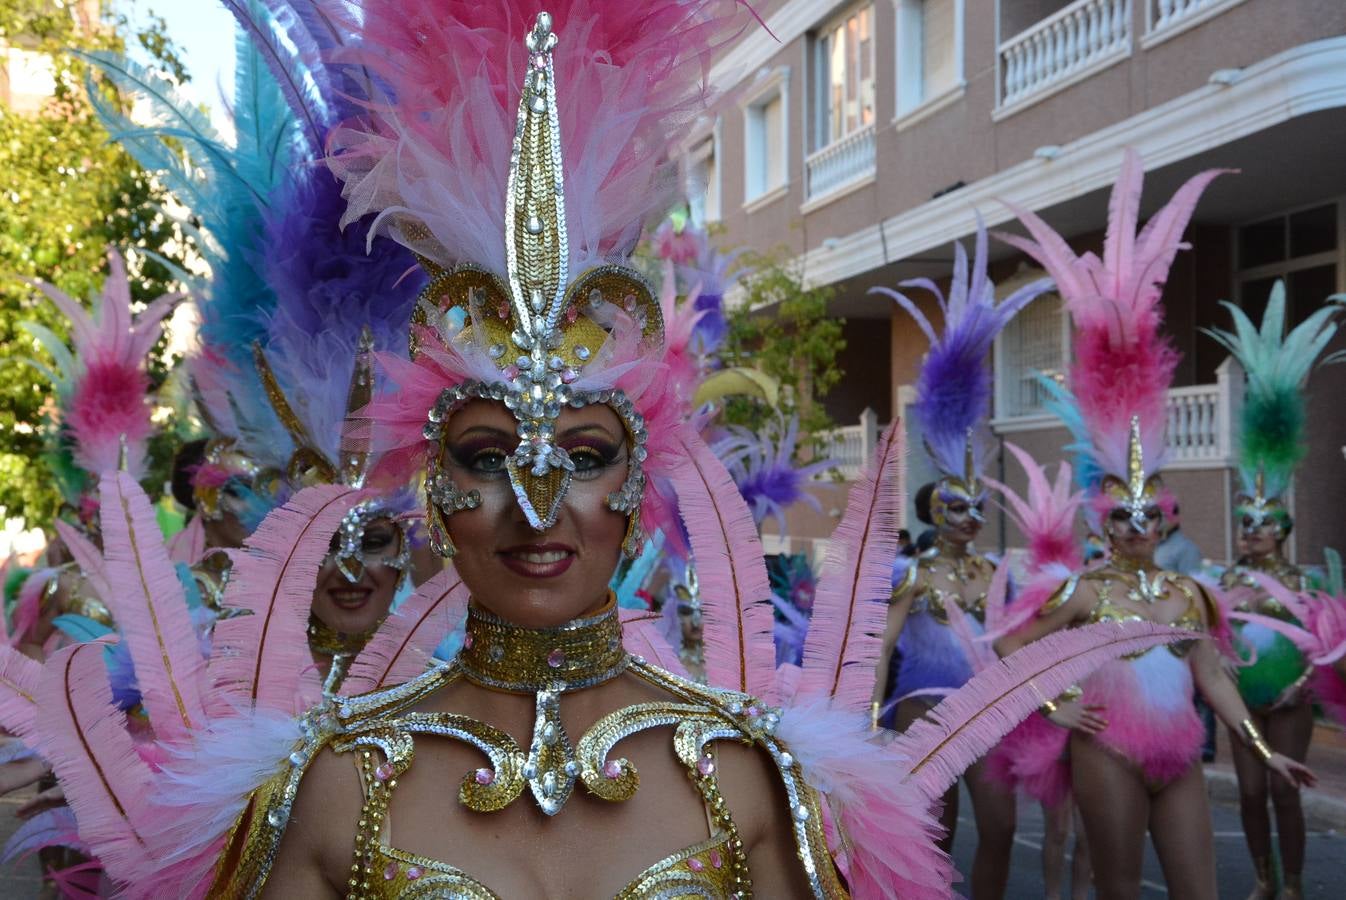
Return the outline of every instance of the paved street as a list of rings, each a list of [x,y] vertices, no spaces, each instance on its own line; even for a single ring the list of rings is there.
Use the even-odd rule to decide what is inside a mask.
[[[1244,900],[1252,886],[1251,870],[1236,808],[1222,803],[1214,804],[1220,900]],[[1343,896],[1341,885],[1346,874],[1346,835],[1314,827],[1311,823],[1304,883],[1306,897],[1321,900]],[[1011,900],[1039,900],[1042,896],[1040,853],[1043,830],[1040,811],[1035,804],[1021,804],[1010,886],[1007,896]],[[975,826],[970,817],[970,801],[964,791],[960,807],[960,822],[954,853],[960,871],[969,871],[975,840]],[[1168,896],[1153,848],[1147,848],[1144,891],[1141,896],[1147,900]]]

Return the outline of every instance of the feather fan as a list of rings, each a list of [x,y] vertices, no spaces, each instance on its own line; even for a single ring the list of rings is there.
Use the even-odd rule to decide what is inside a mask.
[[[930,803],[938,799],[970,765],[982,756],[1026,716],[1109,659],[1179,640],[1199,638],[1198,634],[1148,622],[1096,623],[1052,634],[1030,644],[979,673],[895,740],[898,750],[911,761],[910,778]]]
[[[1280,497],[1288,488],[1293,471],[1308,450],[1304,439],[1305,411],[1303,384],[1339,327],[1333,320],[1342,310],[1335,302],[1322,306],[1286,334],[1286,296],[1284,282],[1277,280],[1271,291],[1259,330],[1242,309],[1226,302],[1234,324],[1234,333],[1215,329],[1200,329],[1236,357],[1247,377],[1247,386],[1240,415],[1239,463],[1244,492],[1254,495],[1259,472],[1265,479],[1263,490],[1265,498]],[[1346,354],[1337,352],[1322,360],[1323,365],[1344,360]]]
[[[772,696],[774,656],[770,586],[761,546],[752,516],[724,466],[688,424],[682,424],[675,438],[686,455],[685,463],[670,474],[680,514],[690,536],[692,554],[703,599],[703,637],[707,677],[711,684],[766,698]]]
[[[145,859],[148,848],[138,829],[144,825],[146,802],[154,776],[139,754],[127,729],[126,717],[112,700],[103,659],[104,641],[72,645],[58,651],[47,661],[37,695],[39,709],[38,738],[33,747],[52,765],[78,821],[81,837],[110,870]]]
[[[15,736],[30,744],[36,736],[35,729],[37,707],[36,698],[43,670],[42,664],[8,646],[0,646],[0,728],[7,734]]]
[[[205,724],[204,676],[205,662],[198,648],[196,634],[177,573],[169,557],[148,498],[126,472],[105,474],[100,485],[100,514],[108,579],[115,588],[105,600],[130,650],[142,699],[158,739],[174,742],[189,742],[193,730]]]
[[[53,526],[78,566],[81,573],[91,586],[100,599],[110,596],[113,591],[106,569],[106,564],[102,554],[92,542],[73,526],[60,519],[56,519]]]
[[[669,642],[662,629],[663,613],[647,610],[621,609],[619,614],[622,625],[623,645],[630,654],[641,657],[657,666],[684,678],[690,677],[676,650]]]
[[[344,514],[365,496],[361,492],[338,486],[322,485],[305,489],[267,517],[240,550],[230,553],[235,562],[222,605],[248,613],[221,618],[214,630],[214,645],[209,670],[213,686],[207,709],[212,718],[258,707],[293,714],[297,697],[318,695],[318,685],[309,654],[306,633],[315,575]]]
[[[448,568],[427,581],[385,621],[353,662],[342,684],[341,694],[351,696],[410,681],[424,672],[441,640],[465,616],[468,600],[468,590],[455,570]]]
[[[901,287],[918,287],[934,295],[944,321],[938,333],[916,303],[903,294],[884,287],[872,287],[869,292],[889,296],[912,317],[931,343],[919,371],[913,413],[933,462],[944,475],[964,476],[967,443],[971,431],[975,463],[979,466],[986,448],[977,430],[990,413],[992,377],[988,359],[995,338],[1022,308],[1052,287],[1048,278],[1025,285],[997,304],[994,283],[988,278],[987,234],[978,215],[975,250],[971,268],[963,246],[956,242],[954,267],[948,299],[933,281],[923,278],[903,281]]]
[[[803,671],[798,688],[800,700],[830,696],[840,708],[856,711],[866,709],[873,691],[874,668],[877,663],[888,610],[892,559],[897,556],[897,521],[905,502],[903,491],[904,446],[901,420],[894,419],[879,439],[874,458],[850,492],[846,512],[830,538],[826,561],[816,592],[812,616],[804,646]]]
[[[205,540],[204,521],[200,515],[193,517],[191,521],[180,531],[171,538],[168,545],[170,557],[173,562],[193,565],[201,559],[205,552]]]
[[[1075,325],[1074,357],[1068,378],[1102,470],[1119,476],[1127,473],[1127,448],[1131,416],[1139,416],[1146,474],[1156,473],[1163,463],[1166,394],[1179,358],[1169,339],[1161,333],[1161,293],[1171,265],[1182,244],[1182,235],[1204,188],[1225,170],[1207,170],[1187,181],[1137,235],[1136,230],[1144,171],[1139,156],[1128,147],[1112,194],[1102,259],[1091,251],[1077,256],[1064,239],[1034,213],[1007,203],[1032,236],[1032,240],[1005,233],[1000,238],[1038,261],[1053,278]]]

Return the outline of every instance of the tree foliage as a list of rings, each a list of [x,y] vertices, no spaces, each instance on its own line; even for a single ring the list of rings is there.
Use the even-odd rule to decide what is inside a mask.
[[[842,320],[829,314],[827,307],[835,291],[831,286],[805,286],[796,264],[782,251],[744,255],[742,262],[751,274],[743,280],[744,301],[727,311],[729,332],[723,352],[725,365],[756,367],[777,379],[782,386],[780,408],[785,415],[799,414],[801,434],[811,438],[835,426],[820,401],[843,377],[836,360],[845,346]],[[735,398],[726,405],[725,421],[759,430],[776,414],[759,404]]]
[[[171,74],[186,76],[160,18],[135,33],[124,18],[103,18],[90,29],[70,4],[47,0],[0,0],[0,38],[13,46],[49,55],[53,62],[56,91],[36,114],[0,107],[0,247],[0,512],[45,526],[57,512],[61,499],[47,455],[55,425],[50,383],[23,360],[43,357],[43,350],[18,326],[25,321],[39,322],[62,336],[68,334],[65,319],[23,279],[42,279],[75,297],[96,297],[106,273],[105,249],[147,249],[179,262],[186,248],[179,231],[159,212],[164,194],[120,147],[110,142],[85,96],[83,64],[63,51],[69,48],[122,50],[130,37]],[[134,300],[143,302],[170,290],[171,275],[164,267],[137,253],[131,271]],[[163,439],[152,445],[151,487],[162,485],[171,449]],[[157,350],[152,361],[152,378],[156,386],[167,373]]]

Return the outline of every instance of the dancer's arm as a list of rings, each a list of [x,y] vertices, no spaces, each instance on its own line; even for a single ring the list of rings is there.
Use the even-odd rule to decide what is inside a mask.
[[[910,610],[914,593],[908,585],[909,579],[895,591],[889,607],[882,642],[882,646],[875,672],[875,685],[871,703],[871,727],[877,728],[880,710],[885,701],[892,656]]]

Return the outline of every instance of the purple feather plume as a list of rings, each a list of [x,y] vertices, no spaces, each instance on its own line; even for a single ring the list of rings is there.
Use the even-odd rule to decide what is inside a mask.
[[[827,459],[800,466],[794,460],[798,439],[798,417],[793,417],[788,420],[782,419],[758,435],[742,427],[729,426],[711,447],[725,464],[748,505],[759,528],[768,517],[774,517],[782,534],[786,533],[785,509],[797,502],[804,502],[816,509],[820,508],[818,500],[805,489],[814,476],[832,467],[835,461]]]
[[[991,412],[992,378],[988,357],[996,336],[1025,305],[1052,287],[1051,279],[1043,279],[1023,287],[997,305],[994,284],[987,276],[987,238],[984,225],[978,216],[974,259],[970,265],[962,244],[955,244],[954,266],[948,299],[932,280],[921,278],[902,282],[900,287],[916,287],[934,294],[943,318],[942,333],[938,333],[916,304],[902,293],[879,286],[870,291],[888,295],[911,316],[931,342],[917,380],[917,399],[912,410],[933,461],[943,474],[963,476],[967,434],[973,430],[974,460],[979,464],[985,449],[976,429]]]

